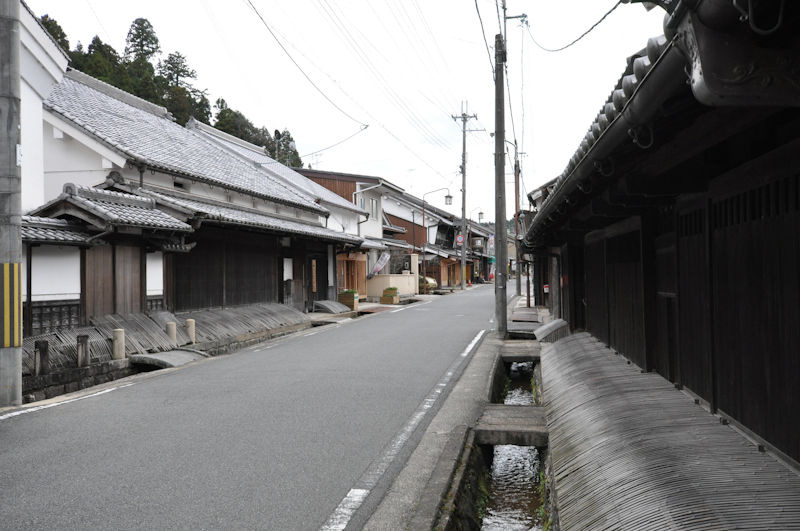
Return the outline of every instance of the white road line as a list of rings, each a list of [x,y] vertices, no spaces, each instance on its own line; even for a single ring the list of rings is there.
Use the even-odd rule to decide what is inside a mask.
[[[305,337],[312,336],[318,333],[319,332],[314,332],[306,334],[305,333]]]
[[[9,418],[50,408],[67,404],[81,400],[105,394],[120,389],[134,385],[132,382],[121,386],[115,387],[87,395],[54,403],[32,407],[16,411],[0,416],[0,420],[4,420]]]
[[[392,313],[396,313],[404,310],[407,308],[402,308],[389,312]]]
[[[362,475],[357,482],[358,488],[352,488],[319,531],[340,531],[344,530],[352,517],[363,503],[367,496],[386,472],[395,458],[428,412],[434,405],[454,375],[457,368],[469,354],[482,337],[486,331],[481,330],[451,365],[447,372],[437,383],[406,423],[397,433],[394,438],[384,449],[382,453],[369,467]]]
[[[351,489],[336,509],[331,515],[327,521],[320,529],[320,531],[343,531],[355,512],[361,505],[366,498],[370,491],[365,489]]]

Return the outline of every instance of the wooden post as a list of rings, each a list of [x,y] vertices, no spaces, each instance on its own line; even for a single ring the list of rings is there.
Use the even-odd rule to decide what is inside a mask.
[[[196,344],[196,324],[194,319],[186,319],[186,325],[187,333],[189,337],[192,344]]]
[[[35,376],[49,374],[50,365],[49,360],[49,343],[45,340],[36,340],[34,344],[35,352]]]
[[[113,359],[125,359],[126,355],[125,348],[125,333],[124,329],[116,329],[113,331],[112,342],[113,340],[112,355]]]
[[[77,335],[77,367],[87,367],[90,363],[90,358],[88,344],[89,335]]]

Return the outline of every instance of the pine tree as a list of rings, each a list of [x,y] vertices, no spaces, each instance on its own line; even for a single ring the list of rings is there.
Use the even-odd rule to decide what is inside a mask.
[[[161,51],[160,44],[152,25],[146,18],[137,18],[132,24],[126,37],[125,56],[128,61],[132,62],[138,59],[142,59],[148,62],[155,58]]]
[[[64,31],[55,19],[50,18],[49,15],[45,14],[40,19],[40,21],[47,31],[65,52],[69,52],[70,48],[68,39]]]

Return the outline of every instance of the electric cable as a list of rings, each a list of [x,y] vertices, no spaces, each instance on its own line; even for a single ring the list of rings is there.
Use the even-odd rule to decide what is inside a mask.
[[[305,155],[301,156],[301,158],[313,155],[327,150],[337,146],[352,138],[360,133],[364,131],[368,128],[368,125],[362,125],[359,131],[349,136],[343,140],[325,148],[309,153]]]
[[[582,39],[593,30],[607,18],[613,11],[617,9],[622,2],[622,0],[618,0],[616,4],[599,20],[585,32],[580,36],[576,39],[567,45],[557,49],[549,49],[542,46],[535,40],[533,36],[530,32],[530,28],[528,28],[528,32],[532,41],[533,41],[535,45],[544,51],[549,52],[558,52],[566,49],[570,47]]]
[[[481,27],[481,31],[490,63],[490,67],[492,74],[493,79],[495,79],[494,63],[492,60],[492,56],[488,45],[488,41],[486,39],[485,31],[477,0],[475,0],[475,5]]]
[[[349,114],[343,110],[330,99],[311,79],[289,53],[277,37],[256,8],[252,3],[251,0],[245,0],[249,6],[250,6],[279,45],[284,52],[317,91],[338,110],[343,114],[355,122],[362,126],[367,125],[354,118]]]
[[[321,0],[320,7],[327,13],[326,21],[338,34],[343,43],[350,48],[351,52],[356,59],[360,61],[369,74],[375,79],[384,94],[399,111],[404,114],[411,124],[421,134],[434,144],[444,148],[450,147],[445,139],[437,137],[437,133],[433,130],[417,116],[418,113],[407,104],[400,95],[396,93],[392,87],[362,50],[355,38],[347,28],[345,24],[326,0]],[[368,40],[367,43],[374,47]]]

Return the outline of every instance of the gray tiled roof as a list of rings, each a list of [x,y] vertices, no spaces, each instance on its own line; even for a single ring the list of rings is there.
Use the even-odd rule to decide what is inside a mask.
[[[157,203],[186,210],[205,215],[206,219],[257,227],[281,233],[302,235],[321,240],[336,241],[355,244],[361,243],[363,239],[356,236],[335,231],[315,224],[292,220],[267,214],[256,210],[232,205],[208,199],[204,199],[178,192],[157,191],[149,189],[143,190],[139,189],[137,193],[153,198]]]
[[[158,169],[215,184],[326,215],[327,210],[277,179],[270,179],[268,175],[198,134],[175,123],[164,113],[164,109],[134,97],[97,80],[73,70],[68,72],[43,105],[112,147],[129,159]]]
[[[364,210],[349,201],[290,168],[276,161],[267,155],[262,150],[258,151],[244,146],[238,143],[227,140],[220,135],[209,133],[199,129],[199,134],[213,136],[214,140],[242,156],[256,163],[266,171],[275,173],[295,186],[301,191],[330,205],[356,212],[367,214]]]
[[[115,225],[131,226],[189,232],[193,232],[191,226],[178,220],[155,208],[155,201],[134,195],[88,187],[68,184],[64,187],[67,201],[80,206]]]
[[[83,232],[81,227],[71,224],[65,220],[27,216],[22,216],[21,230],[23,242],[55,243],[66,245],[77,245],[86,244],[86,240],[90,237],[88,233]]]

